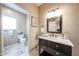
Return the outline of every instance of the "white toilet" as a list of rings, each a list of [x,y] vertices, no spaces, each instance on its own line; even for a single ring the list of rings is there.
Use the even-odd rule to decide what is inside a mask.
[[[19,43],[23,46],[25,46],[26,42],[26,38],[24,38],[24,34],[20,34],[18,35]]]

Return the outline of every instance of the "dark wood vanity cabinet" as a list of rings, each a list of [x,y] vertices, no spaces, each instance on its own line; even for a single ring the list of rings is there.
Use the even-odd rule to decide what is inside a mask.
[[[41,48],[45,51],[49,53],[54,56],[71,56],[72,54],[72,47],[67,45],[55,42],[50,41],[43,39],[39,38],[39,56],[41,53]]]

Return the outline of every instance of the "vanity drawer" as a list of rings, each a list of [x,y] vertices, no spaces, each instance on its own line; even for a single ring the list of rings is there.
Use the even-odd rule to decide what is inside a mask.
[[[39,40],[39,44],[42,44],[47,46],[51,46],[51,42],[47,40],[41,39]]]
[[[39,44],[46,44],[46,41],[43,39],[39,39]]]
[[[42,44],[47,46],[53,49],[58,49],[59,45],[58,43],[49,41],[48,40],[40,39],[39,42],[39,44]]]

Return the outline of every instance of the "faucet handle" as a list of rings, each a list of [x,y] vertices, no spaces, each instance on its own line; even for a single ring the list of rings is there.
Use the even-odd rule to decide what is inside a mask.
[[[52,35],[53,36],[54,36],[53,32]]]
[[[54,37],[57,37],[57,34],[54,34]]]
[[[50,38],[52,36],[50,32],[49,34]]]

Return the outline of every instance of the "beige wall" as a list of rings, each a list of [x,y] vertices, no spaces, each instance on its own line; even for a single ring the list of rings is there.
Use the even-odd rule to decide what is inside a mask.
[[[2,41],[1,38],[2,40],[1,31],[1,3],[0,5],[0,55],[2,55]]]
[[[7,32],[3,31],[3,40],[4,44],[3,42],[4,46],[8,46],[18,42],[18,33],[20,32],[24,32],[22,33],[26,34],[26,22],[27,24],[26,19],[26,15],[20,13],[10,9],[6,7],[2,6],[1,10],[2,8],[2,16],[7,16],[15,18],[17,23],[16,26],[17,26],[17,30],[13,32],[14,33],[10,36],[9,37],[9,33],[10,32],[6,31]]]
[[[35,46],[36,48],[36,34],[38,31],[38,27],[32,27],[31,24],[31,16],[37,17],[38,19],[38,8],[35,4],[29,3],[18,3],[20,4],[16,4],[18,5],[22,8],[26,10],[27,11],[29,11],[30,16],[29,14],[30,17],[29,22],[30,20],[29,24],[30,24],[29,28],[30,26],[29,31],[29,50],[32,50]]]
[[[47,12],[53,9],[58,8],[61,10],[62,10],[63,14],[62,18],[63,16],[62,20],[62,24],[63,22],[62,27],[62,31],[68,33],[69,36],[71,41],[72,41],[75,46],[72,51],[72,54],[75,55],[79,55],[79,4],[55,4],[51,3],[53,4],[44,4],[39,7],[39,12],[40,20],[40,24],[44,25],[45,31],[46,33],[46,27],[47,25],[46,20],[47,22],[46,16]],[[42,22],[41,23],[41,21],[42,21]]]

